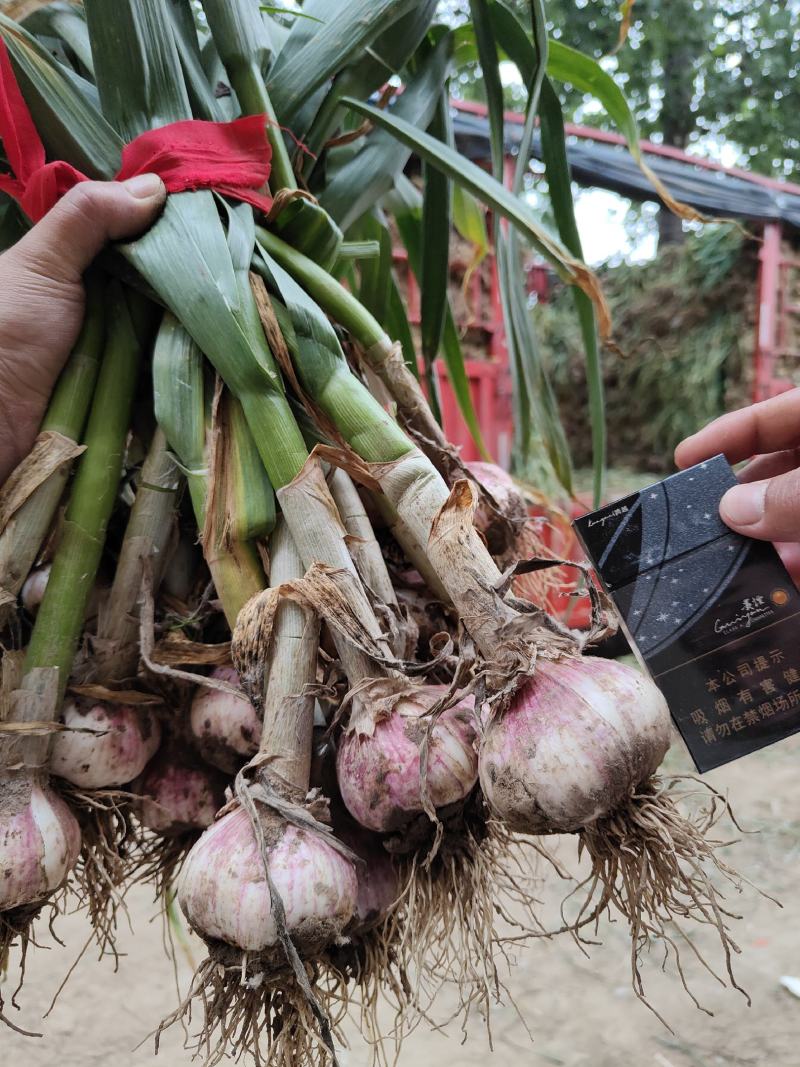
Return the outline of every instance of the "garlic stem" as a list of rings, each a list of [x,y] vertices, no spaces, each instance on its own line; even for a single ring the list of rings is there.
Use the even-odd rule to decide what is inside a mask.
[[[277,607],[271,646],[269,668],[264,696],[262,732],[260,752],[271,757],[268,770],[304,793],[308,791],[312,750],[312,737],[314,714],[314,697],[305,691],[315,681],[320,622],[314,612],[284,598]],[[304,572],[301,558],[285,522],[280,517],[270,542],[270,586],[274,588],[288,580],[301,578]]]

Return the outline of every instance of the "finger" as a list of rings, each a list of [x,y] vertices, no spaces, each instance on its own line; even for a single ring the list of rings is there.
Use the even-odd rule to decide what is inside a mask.
[[[778,551],[783,563],[796,586],[800,586],[800,543],[794,542],[782,542],[775,545]]]
[[[675,452],[675,463],[682,469],[702,461],[723,452],[730,463],[736,463],[758,454],[775,452],[794,447],[800,443],[800,388],[796,388],[765,401],[722,416],[679,444]]]
[[[769,479],[737,485],[726,492],[720,504],[720,515],[725,523],[739,532],[754,538],[778,541],[800,541],[800,470],[793,470],[788,473]]]
[[[736,474],[739,482],[743,483],[772,478],[794,469],[800,467],[800,450],[793,449],[756,457]]]
[[[153,174],[142,174],[123,182],[82,182],[71,189],[9,253],[24,267],[52,281],[72,283],[79,278],[108,241],[132,236],[141,232],[155,219],[165,200],[166,191],[159,177]]]

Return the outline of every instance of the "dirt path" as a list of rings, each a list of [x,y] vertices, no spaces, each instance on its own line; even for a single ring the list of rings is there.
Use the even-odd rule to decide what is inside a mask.
[[[495,1053],[489,1057],[485,1033],[477,1018],[464,1045],[457,1026],[449,1036],[417,1030],[403,1047],[399,1067],[508,1064],[516,1059],[527,1067],[763,1067],[797,1067],[800,1063],[800,1001],[780,986],[780,976],[800,974],[800,737],[708,775],[711,784],[728,791],[743,826],[754,831],[729,850],[729,858],[748,877],[784,902],[783,911],[748,888],[733,905],[747,917],[736,926],[742,953],[736,962],[736,976],[753,997],[750,1009],[741,994],[721,987],[694,960],[687,965],[687,977],[712,1017],[695,1009],[673,971],[661,975],[657,950],[646,968],[647,992],[674,1030],[672,1034],[632,995],[628,940],[621,924],[603,925],[603,943],[587,960],[568,937],[541,941],[520,950],[507,985],[534,1038],[532,1044],[514,1008],[506,1004],[492,1013]],[[154,1061],[151,1040],[134,1049],[176,1003],[175,975],[162,947],[162,926],[145,891],[130,893],[129,906],[134,932],[123,927],[119,946],[125,954],[115,975],[111,960],[98,961],[89,953],[81,960],[47,1021],[42,1015],[87,934],[83,918],[71,915],[58,926],[67,947],[34,952],[29,962],[22,1012],[12,1014],[18,1024],[45,1030],[45,1038],[32,1041],[4,1031],[0,1037],[0,1063],[30,1067],[90,1067],[114,1063],[114,1067],[180,1067],[191,1062],[178,1029],[164,1037],[159,1058]],[[544,914],[555,924],[562,886],[551,877],[540,894]],[[367,1067],[368,1057],[355,1037],[353,1048],[342,1053],[342,1067]],[[719,965],[712,931],[700,930],[692,938]],[[182,956],[177,967],[179,985],[184,989],[191,970]],[[573,856],[575,843],[565,838],[560,845],[561,856]],[[672,769],[687,769],[681,753],[671,757]],[[448,998],[443,994],[435,1007],[446,1016]],[[195,941],[190,950],[199,959],[200,947]]]

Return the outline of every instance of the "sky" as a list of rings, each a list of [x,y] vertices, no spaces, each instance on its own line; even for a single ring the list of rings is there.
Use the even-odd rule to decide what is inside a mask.
[[[608,190],[584,188],[573,184],[576,217],[583,246],[585,261],[594,267],[610,260],[614,261],[645,262],[655,257],[657,246],[657,229],[655,219],[656,205],[643,205],[642,210],[632,206],[630,200]],[[513,63],[503,61],[500,66],[501,79],[505,87],[522,86],[519,72]],[[584,111],[589,115],[593,109],[594,101],[587,101]]]
[[[646,262],[656,257],[658,237],[656,217],[658,208],[655,202],[646,202],[640,205],[632,205],[630,200],[608,190],[583,188],[573,185],[577,220],[587,262],[593,267],[608,261]],[[687,149],[687,154],[701,156],[729,167],[742,165],[739,149],[734,145],[707,135],[700,144],[692,144]]]
[[[642,220],[638,226],[632,225],[628,217],[631,207],[630,201],[608,190],[596,189],[576,189],[575,212],[586,262],[593,267],[608,261],[624,259],[629,262],[645,262],[655,258],[658,236],[655,221],[655,205],[643,205]]]
[[[638,205],[611,191],[573,185],[576,216],[584,251],[584,259],[592,267],[608,262],[617,263],[623,260],[634,263],[651,261],[656,256],[658,240],[656,201]],[[712,135],[707,135],[698,143],[689,146],[686,153],[698,155],[730,167],[743,164],[739,147]],[[513,63],[503,61],[500,65],[501,79],[505,87],[522,86],[519,72]],[[604,109],[598,101],[587,98],[582,107],[581,122]]]

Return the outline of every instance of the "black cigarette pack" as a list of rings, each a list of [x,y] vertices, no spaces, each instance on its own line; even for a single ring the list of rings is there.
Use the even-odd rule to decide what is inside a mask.
[[[800,731],[800,596],[772,544],[746,538],[731,531],[719,518],[719,500],[736,481],[733,470],[721,455],[667,478],[575,521],[575,528],[601,581],[616,606],[624,630],[640,662],[661,689],[698,770],[707,771]]]

